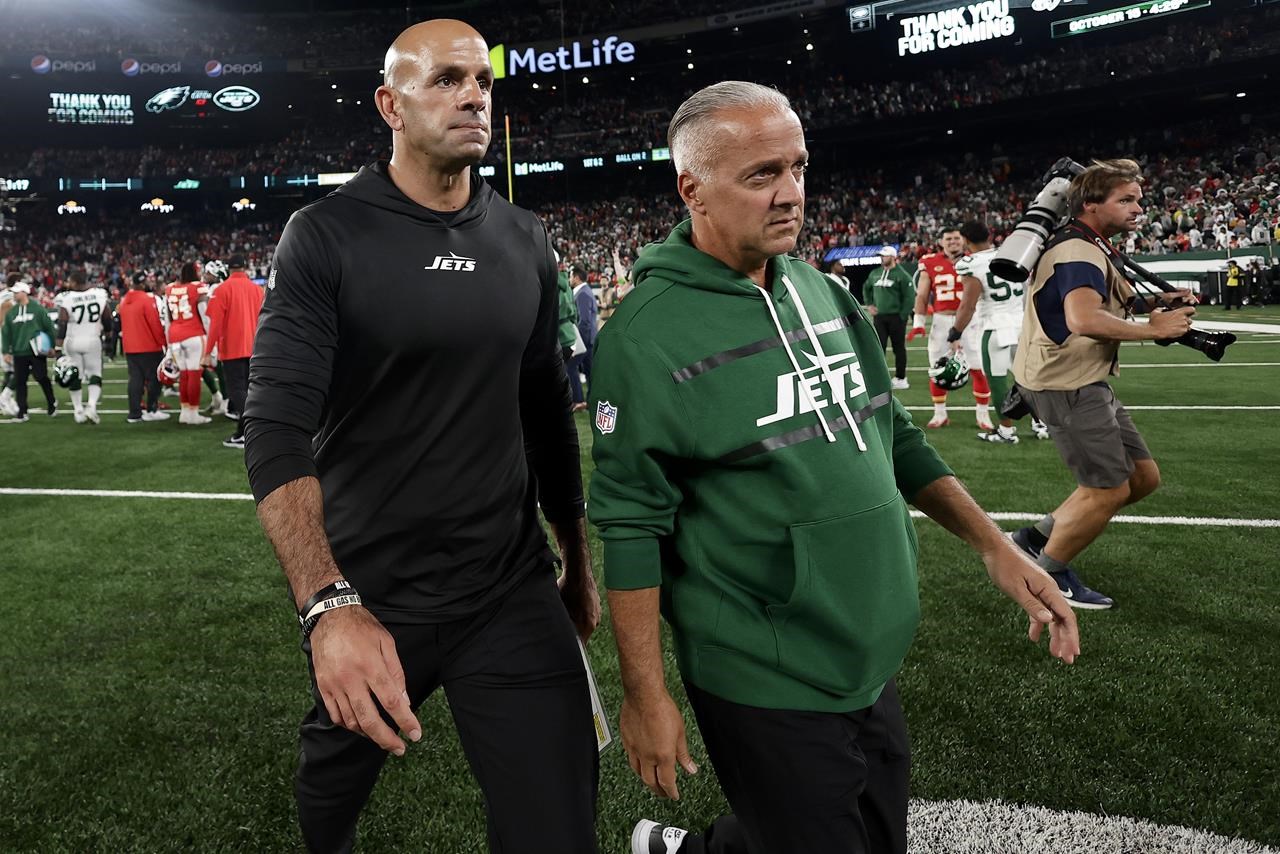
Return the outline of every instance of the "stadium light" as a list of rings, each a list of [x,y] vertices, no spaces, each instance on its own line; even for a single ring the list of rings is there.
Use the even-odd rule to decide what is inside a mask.
[[[582,83],[585,84],[589,83],[589,79],[587,76],[583,76],[582,79]]]
[[[1237,98],[1245,98],[1247,94],[1246,92],[1237,92],[1236,95]]]
[[[793,60],[790,59],[786,60],[786,65],[790,66],[791,64],[792,66],[792,61]]]
[[[335,90],[338,88],[337,84],[331,84],[331,89]]]
[[[633,82],[636,80],[635,76],[630,76],[630,81]]]
[[[690,48],[686,48],[686,53],[690,55],[693,53],[692,49]]]
[[[536,90],[537,89],[539,88],[539,85],[536,81],[532,83],[532,88]]]
[[[946,132],[947,135],[954,135],[954,130],[949,128]]]
[[[806,46],[806,51],[813,51],[814,47],[812,43],[807,43]]]
[[[343,98],[339,97],[335,99],[338,104],[343,103]]]
[[[687,68],[690,70],[694,70],[694,63],[691,62],[687,64]]]

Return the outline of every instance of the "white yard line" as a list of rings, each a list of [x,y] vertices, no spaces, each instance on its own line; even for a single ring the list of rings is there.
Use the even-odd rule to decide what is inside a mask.
[[[1186,411],[1205,410],[1209,411],[1228,410],[1232,411],[1243,410],[1249,411],[1254,410],[1263,411],[1280,410],[1280,405],[1135,405],[1125,404],[1126,410],[1135,411]],[[933,412],[933,406],[906,406],[907,411],[918,412]],[[949,412],[954,411],[963,412],[972,411],[972,405],[949,405]]]
[[[252,495],[245,493],[221,493],[109,490],[0,487],[0,495],[31,496],[135,498],[174,500],[215,500],[252,501]],[[1229,527],[1280,528],[1280,519],[1263,519],[1166,516],[1120,515],[1113,518],[1112,522],[1152,525],[1218,526]],[[1037,521],[1045,516],[1043,512],[994,512],[989,514],[996,521]],[[923,512],[911,511],[912,518],[925,518]]]

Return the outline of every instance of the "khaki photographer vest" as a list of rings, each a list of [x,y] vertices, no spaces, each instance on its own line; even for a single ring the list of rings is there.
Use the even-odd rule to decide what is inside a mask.
[[[1069,239],[1048,248],[1041,257],[1025,301],[1024,317],[1013,368],[1018,384],[1033,391],[1052,390],[1074,390],[1118,373],[1119,341],[1094,339],[1071,332],[1062,344],[1055,343],[1044,331],[1036,310],[1036,299],[1052,275],[1057,264],[1072,262],[1086,262],[1098,268],[1103,275],[1108,293],[1102,308],[1122,320],[1134,295],[1133,287],[1114,267],[1100,248],[1083,239]]]

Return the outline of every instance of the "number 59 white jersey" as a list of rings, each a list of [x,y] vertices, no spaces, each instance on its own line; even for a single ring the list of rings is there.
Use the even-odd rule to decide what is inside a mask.
[[[1010,282],[990,272],[990,263],[997,253],[994,247],[964,257],[956,263],[957,276],[975,278],[982,284],[982,290],[975,316],[984,330],[1020,328],[1023,320],[1024,302],[1024,287],[1022,283]]]

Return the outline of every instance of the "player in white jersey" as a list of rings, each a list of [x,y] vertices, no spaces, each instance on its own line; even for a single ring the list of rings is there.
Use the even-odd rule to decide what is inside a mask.
[[[88,287],[84,271],[76,270],[69,277],[71,289],[60,293],[54,300],[58,308],[57,333],[57,345],[78,369],[78,376],[68,388],[71,394],[75,423],[100,423],[97,407],[102,391],[102,336],[109,322],[108,295],[102,287]],[[89,384],[88,407],[83,404],[83,383]]]
[[[1023,320],[1024,306],[1024,285],[1003,279],[990,271],[990,263],[997,253],[990,241],[990,232],[982,222],[967,222],[960,230],[968,253],[956,265],[956,271],[965,286],[962,301],[955,320],[955,328],[962,332],[972,323],[982,329],[980,350],[983,370],[989,381],[997,411],[1004,400],[1010,386],[1012,364]],[[1016,430],[1011,419],[1001,416],[995,430],[979,432],[978,438],[995,444],[1018,444]],[[1047,427],[1033,419],[1033,430],[1038,438],[1048,438]]]
[[[225,376],[220,362],[215,362],[215,367],[203,369],[202,379],[212,395],[211,405],[205,410],[205,414],[212,415],[219,414],[228,415]],[[211,298],[216,289],[229,275],[226,263],[217,259],[210,259],[201,264],[201,280],[207,287],[208,296]]]
[[[3,373],[0,383],[0,414],[9,417],[16,417],[19,411],[12,386],[13,382],[12,372],[5,366],[0,366]],[[16,302],[9,287],[22,279],[18,273],[10,273],[6,278],[4,284],[0,286],[0,350],[3,350],[3,323],[5,316]]]

